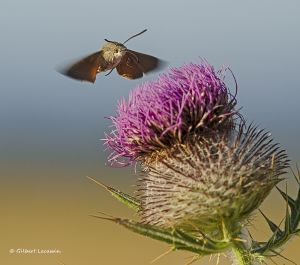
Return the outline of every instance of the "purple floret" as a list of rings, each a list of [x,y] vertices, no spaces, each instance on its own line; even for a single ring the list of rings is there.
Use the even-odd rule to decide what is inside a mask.
[[[232,97],[223,81],[223,75],[214,71],[213,67],[206,62],[199,64],[191,63],[178,68],[171,69],[170,71],[160,76],[157,80],[144,83],[137,87],[130,93],[128,101],[122,99],[118,104],[116,117],[110,117],[113,123],[114,130],[106,136],[105,142],[113,152],[110,158],[111,163],[116,160],[120,161],[121,157],[126,158],[126,163],[131,162],[144,157],[150,156],[153,152],[172,147],[176,143],[183,143],[187,135],[192,132],[199,134],[209,131],[223,129],[228,129],[232,123],[232,117],[235,112],[234,109],[236,102],[234,97]]]

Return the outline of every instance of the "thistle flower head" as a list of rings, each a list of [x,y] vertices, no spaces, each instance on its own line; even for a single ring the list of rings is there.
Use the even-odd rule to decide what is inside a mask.
[[[198,135],[206,131],[226,129],[232,125],[232,117],[235,112],[234,109],[236,103],[235,98],[231,96],[223,81],[223,76],[220,72],[216,73],[211,65],[205,62],[201,64],[188,64],[181,67],[172,69],[167,73],[162,75],[155,81],[144,83],[132,91],[127,102],[124,100],[120,100],[117,110],[117,115],[111,118],[114,128],[113,132],[106,136],[106,143],[114,152],[110,160],[124,157],[132,161],[142,157],[147,156],[154,152],[165,148],[169,148],[175,144],[182,143],[189,133],[197,133]]]
[[[140,222],[118,218],[101,218],[113,221],[137,233],[171,244],[173,249],[188,250],[199,255],[209,255],[231,250],[238,264],[254,264],[263,262],[263,256],[277,254],[277,248],[283,245],[291,236],[299,233],[300,191],[300,181],[298,181],[299,192],[295,200],[279,189],[279,191],[287,202],[286,216],[283,230],[265,216],[273,234],[269,240],[257,242],[246,236],[244,225],[253,211],[257,209],[277,183],[283,179],[282,175],[290,164],[285,152],[273,140],[268,132],[252,126],[246,127],[242,117],[235,109],[236,98],[230,94],[223,81],[224,76],[221,71],[215,72],[212,66],[205,62],[201,64],[190,64],[171,70],[154,81],[142,84],[131,92],[128,101],[123,100],[119,102],[116,116],[111,118],[114,129],[106,138],[106,143],[113,151],[110,161],[126,162],[141,161],[142,174],[137,186],[137,197],[133,197],[111,187],[100,184],[121,201],[138,212],[141,218]],[[240,126],[234,118],[235,114],[242,119]]]
[[[183,146],[179,144],[173,147],[164,158],[158,160],[147,166],[145,174],[139,182],[138,192],[142,205],[141,216],[144,223],[158,226],[183,228],[187,231],[197,228],[203,231],[217,231],[222,219],[234,224],[239,223],[247,218],[251,212],[259,206],[274,186],[281,180],[280,176],[288,166],[288,161],[285,152],[279,148],[277,144],[273,144],[269,133],[252,127],[246,129],[241,125],[238,131],[233,130],[231,134],[220,134],[200,138],[196,137],[190,137]]]

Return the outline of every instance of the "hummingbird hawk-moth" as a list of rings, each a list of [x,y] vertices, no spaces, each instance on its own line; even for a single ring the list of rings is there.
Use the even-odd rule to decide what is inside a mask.
[[[153,56],[127,49],[124,44],[133,38],[145,32],[146,29],[141,32],[132,36],[122,43],[105,39],[106,43],[101,50],[85,57],[67,67],[59,72],[71,78],[83,81],[95,82],[97,74],[102,72],[109,71],[108,75],[116,68],[118,74],[127,79],[134,79],[141,78],[144,74],[154,70],[158,70],[162,65],[163,61]]]

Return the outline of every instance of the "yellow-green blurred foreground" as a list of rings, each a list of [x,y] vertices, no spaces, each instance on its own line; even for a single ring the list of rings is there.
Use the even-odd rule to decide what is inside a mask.
[[[168,245],[140,236],[114,224],[91,217],[90,214],[95,214],[99,211],[118,216],[136,218],[132,212],[118,202],[105,191],[83,176],[74,178],[63,176],[60,182],[57,177],[53,182],[50,177],[43,181],[36,177],[24,174],[22,178],[16,178],[19,182],[14,182],[12,177],[1,185],[1,211],[0,226],[1,230],[0,253],[0,265],[98,265],[102,264],[115,265],[136,265],[147,264],[170,248]],[[106,168],[98,175],[101,180],[111,184],[130,193],[133,189],[134,178],[129,176],[129,170],[123,170],[127,175],[122,175],[122,170]],[[279,223],[284,215],[284,202],[277,193],[273,192],[272,196],[266,201],[263,208],[266,214],[273,217]],[[166,255],[154,264],[182,265],[191,260],[193,254],[186,252],[180,251]],[[294,239],[282,254],[296,262],[300,261],[299,239]],[[268,234],[266,226],[259,213],[253,219],[256,228],[252,231],[258,239],[264,239]],[[217,259],[204,258],[194,264],[216,264]],[[16,253],[25,250],[40,252],[50,250],[58,252],[50,254],[40,253]],[[285,260],[278,258],[274,260],[279,264],[289,264]],[[220,264],[230,264],[221,256]],[[289,189],[294,192],[292,184]],[[269,260],[268,265],[273,263]]]

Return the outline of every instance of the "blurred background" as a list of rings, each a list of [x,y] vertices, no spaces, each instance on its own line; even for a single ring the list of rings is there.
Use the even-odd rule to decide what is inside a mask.
[[[300,104],[300,83],[299,64],[300,60],[299,1],[252,1],[247,3],[233,0],[221,1],[206,0],[174,1],[139,1],[135,0],[121,1],[88,0],[84,1],[58,0],[29,0],[25,1],[1,0],[0,17],[0,168],[1,172],[0,185],[0,263],[6,265],[47,265],[146,264],[169,249],[167,245],[136,235],[118,226],[89,216],[99,211],[122,217],[135,218],[134,214],[118,203],[106,192],[85,177],[91,176],[126,192],[132,192],[137,178],[133,168],[119,169],[106,166],[107,156],[101,138],[108,132],[110,123],[105,117],[114,115],[117,102],[121,97],[127,98],[129,91],[139,83],[156,78],[158,74],[149,74],[141,80],[129,81],[119,77],[114,71],[110,76],[99,75],[95,84],[74,81],[57,73],[55,69],[75,58],[97,51],[104,43],[104,38],[122,41],[146,28],[146,33],[130,41],[127,45],[130,49],[154,55],[169,62],[169,67],[179,66],[188,62],[200,62],[200,58],[206,58],[217,69],[223,65],[231,67],[239,83],[238,102],[247,120],[271,131],[274,137],[289,153],[293,166],[300,162]],[[279,223],[284,216],[284,202],[275,191],[266,201],[261,209]],[[186,264],[193,255],[185,252],[174,252],[154,264]],[[259,239],[265,239],[270,235],[259,213],[254,218],[254,232]],[[282,254],[296,262],[300,262],[299,239],[295,239]],[[20,249],[55,249],[61,252],[56,254],[16,254],[9,251]],[[215,264],[217,259],[206,258],[194,264]],[[295,195],[295,181],[289,176],[289,191]],[[232,77],[227,75],[227,84],[234,90]],[[288,264],[282,259],[276,258],[277,264]],[[228,264],[222,256],[220,264]]]

